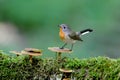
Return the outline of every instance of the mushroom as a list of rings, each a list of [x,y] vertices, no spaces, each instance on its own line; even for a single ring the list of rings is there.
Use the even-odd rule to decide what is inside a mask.
[[[71,76],[72,72],[75,72],[73,70],[67,69],[60,69],[62,68],[58,69],[63,73],[62,78],[61,80],[71,80]]]
[[[59,70],[62,72],[67,73],[71,73],[75,71],[68,69],[64,69],[60,68]]]
[[[20,52],[23,54],[29,55],[29,59],[31,63],[32,61],[32,56],[41,56],[42,55],[42,51],[38,49],[32,48],[26,48]]]
[[[17,55],[18,56],[23,54],[20,52],[15,51],[11,51],[9,52]]]
[[[61,58],[61,54],[64,53],[71,53],[72,51],[66,48],[62,49],[61,49],[58,47],[48,47],[49,50],[57,53],[56,59],[57,58],[59,61]]]
[[[65,78],[62,80],[72,80],[69,78]]]

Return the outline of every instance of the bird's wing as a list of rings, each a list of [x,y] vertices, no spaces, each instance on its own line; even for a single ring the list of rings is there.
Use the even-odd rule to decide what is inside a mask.
[[[78,36],[80,35],[78,35],[74,32],[68,35],[71,39],[75,40],[84,41]]]

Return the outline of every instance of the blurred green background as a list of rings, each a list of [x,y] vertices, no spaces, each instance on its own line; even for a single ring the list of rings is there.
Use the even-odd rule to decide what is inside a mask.
[[[20,50],[25,48],[28,47],[38,48],[43,50],[43,57],[51,57],[55,55],[55,54],[47,49],[49,47],[58,46],[62,46],[63,44],[58,35],[59,28],[58,30],[58,24],[60,24],[64,23],[70,25],[73,30],[77,31],[82,30],[88,28],[90,28],[94,30],[94,32],[86,35],[82,36],[83,42],[77,42],[74,46],[74,52],[71,54],[67,54],[64,56],[73,57],[84,58],[98,56],[106,56],[114,58],[116,58],[120,57],[120,1],[118,0],[0,0],[0,49],[5,51],[6,52],[7,52],[11,50]],[[71,45],[66,46],[70,48]]]

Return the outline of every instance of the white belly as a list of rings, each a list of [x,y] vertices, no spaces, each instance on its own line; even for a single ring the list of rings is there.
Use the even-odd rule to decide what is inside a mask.
[[[71,43],[72,44],[76,42],[77,41],[72,39],[68,36],[66,36],[64,42],[67,43]]]

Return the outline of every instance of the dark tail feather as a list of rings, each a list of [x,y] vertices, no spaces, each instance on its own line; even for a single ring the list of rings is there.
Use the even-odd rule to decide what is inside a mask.
[[[81,31],[80,30],[80,35],[83,35],[89,33],[93,31],[92,29],[86,29]]]

